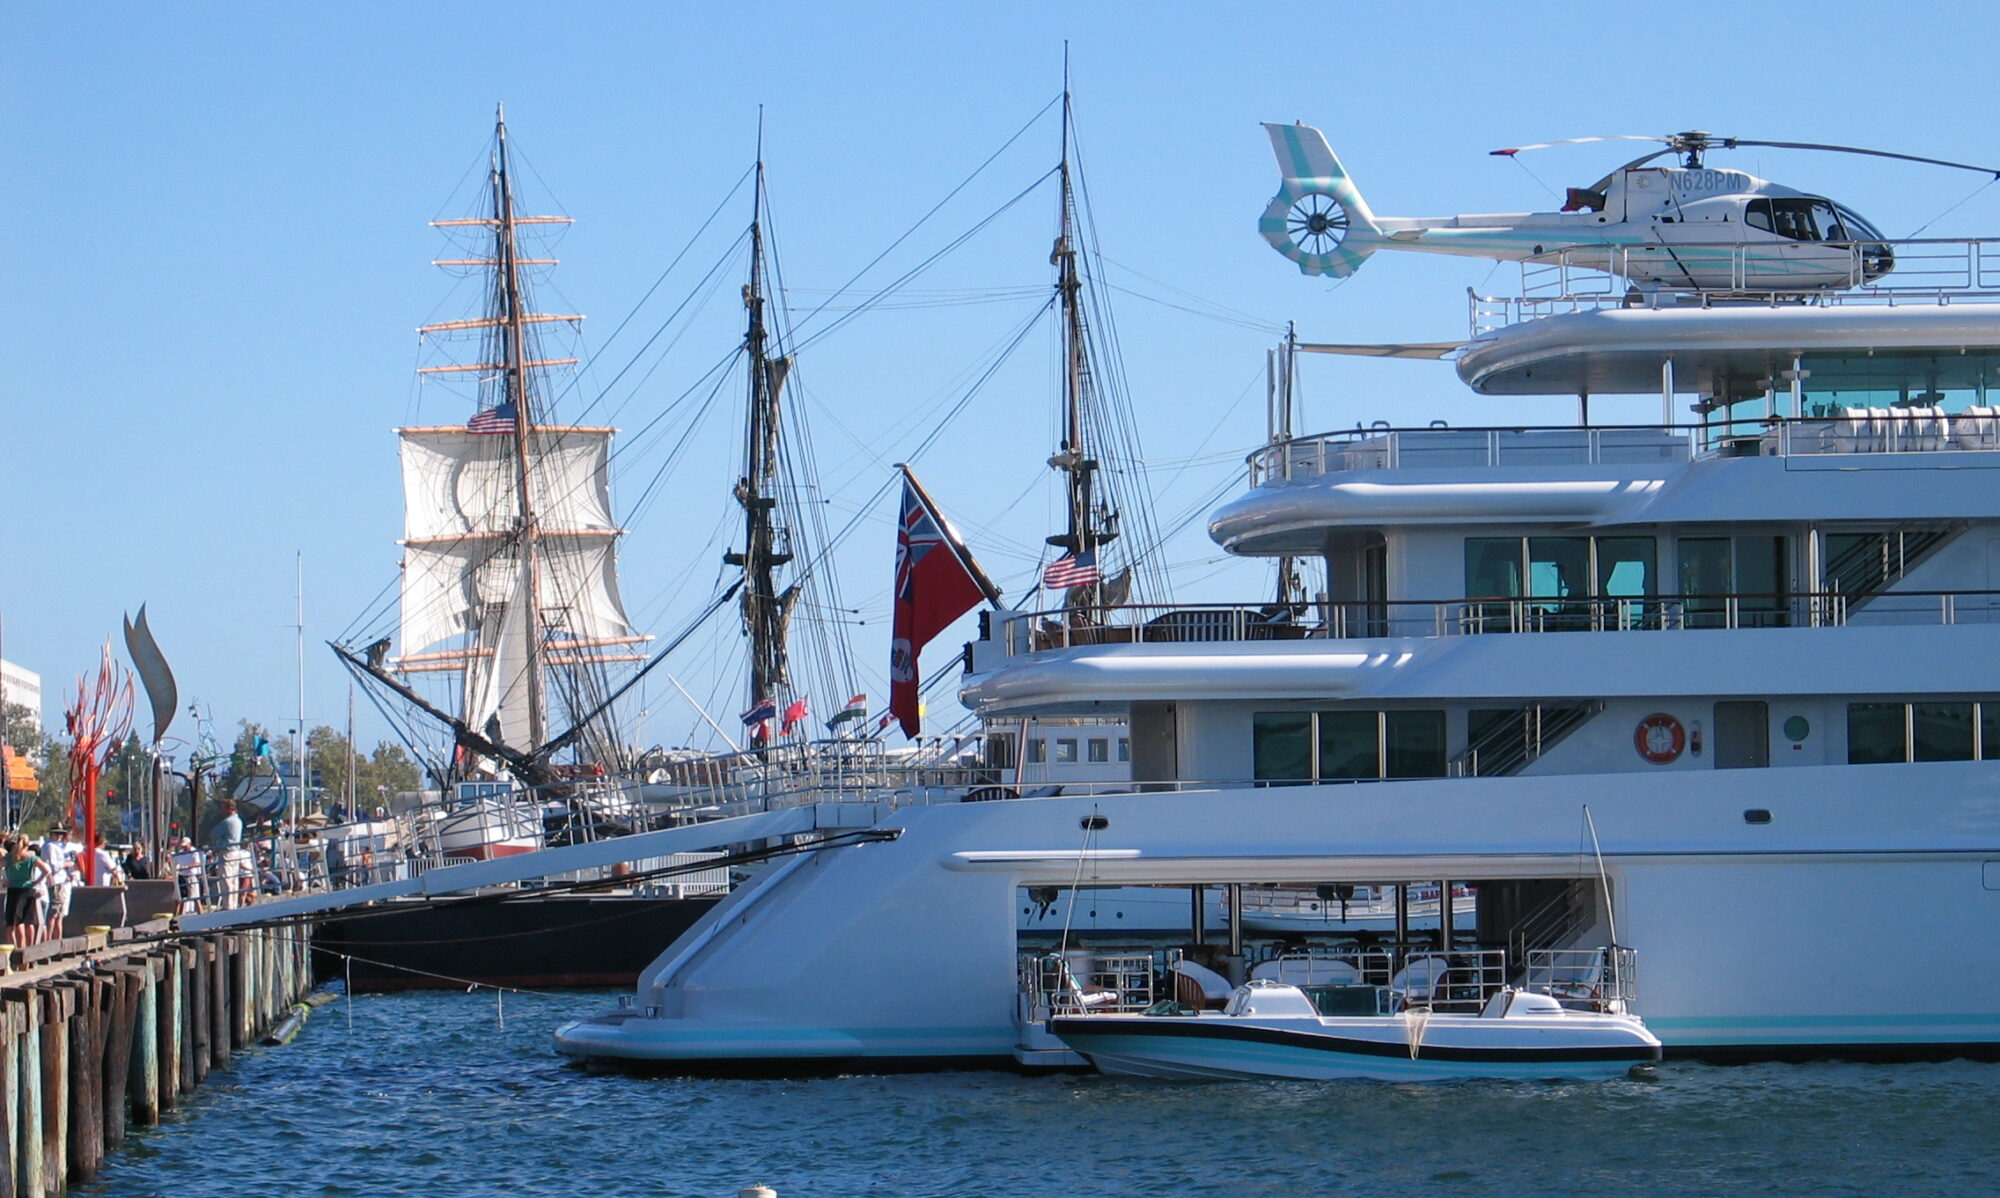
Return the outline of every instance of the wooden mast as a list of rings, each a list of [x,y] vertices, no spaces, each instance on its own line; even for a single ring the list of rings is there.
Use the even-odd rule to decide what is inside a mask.
[[[775,571],[793,558],[775,518],[780,421],[780,393],[785,365],[769,358],[769,335],[764,319],[764,250],[761,223],[764,183],[760,128],[758,159],[756,163],[749,281],[742,292],[748,320],[744,347],[750,368],[745,470],[734,491],[746,518],[744,551],[725,553],[725,563],[743,569],[742,612],[749,642],[749,706],[778,702],[789,681],[785,639],[787,596],[778,593]]]
[[[529,439],[534,426],[529,385],[515,230],[514,198],[511,189],[503,103],[496,110],[496,166],[493,183],[495,207],[499,311],[494,315],[505,322],[500,328],[506,390],[515,408],[515,451],[519,512],[518,544],[524,594],[529,604],[525,619],[528,726],[527,749],[540,747],[547,735],[541,640],[542,611],[538,559],[540,530],[531,490]]]
[[[1066,60],[1062,113],[1062,153],[1059,167],[1061,224],[1051,260],[1058,268],[1057,286],[1064,328],[1064,381],[1063,436],[1059,451],[1048,460],[1051,467],[1065,474],[1067,527],[1064,533],[1048,537],[1047,541],[1080,559],[1089,558],[1102,575],[1104,564],[1098,557],[1100,549],[1118,535],[1112,520],[1100,520],[1094,497],[1094,475],[1100,464],[1089,455],[1083,409],[1091,384],[1087,334],[1081,302],[1081,284],[1074,241],[1074,195],[1068,150],[1071,116],[1067,64]],[[1072,589],[1079,599],[1078,607],[1088,607],[1099,602],[1104,590],[1101,581]]]

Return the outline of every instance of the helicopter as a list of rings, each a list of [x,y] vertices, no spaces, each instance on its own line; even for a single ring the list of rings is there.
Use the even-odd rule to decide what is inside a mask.
[[[1994,168],[1856,147],[1741,139],[1697,131],[1655,136],[1584,137],[1491,151],[1509,157],[1530,150],[1597,141],[1649,141],[1664,145],[1610,172],[1589,188],[1569,188],[1562,211],[1421,218],[1376,217],[1320,131],[1308,125],[1265,123],[1283,182],[1259,223],[1260,234],[1307,275],[1349,276],[1377,250],[1399,249],[1510,261],[1560,263],[1622,277],[1640,292],[1741,293],[1800,293],[1844,289],[1873,282],[1895,269],[1895,248],[1873,225],[1845,205],[1734,170],[1707,166],[1709,150],[1766,147],[1852,153],[1977,171],[2000,178]],[[1650,165],[1670,153],[1680,155],[1679,165]]]

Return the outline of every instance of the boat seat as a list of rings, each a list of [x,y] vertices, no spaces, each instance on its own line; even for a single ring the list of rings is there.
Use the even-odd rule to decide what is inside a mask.
[[[1390,989],[1403,1005],[1430,1004],[1444,989],[1444,981],[1450,970],[1448,959],[1440,956],[1421,956],[1410,959],[1391,979]]]
[[[1073,961],[1080,958],[1087,961],[1089,955],[1071,953],[1068,958],[1056,958],[1059,974],[1054,980],[1054,991],[1050,996],[1052,1007],[1058,1010],[1091,1010],[1116,1006],[1120,1000],[1119,992],[1108,987],[1084,984],[1079,981],[1072,967]]]
[[[1281,957],[1260,963],[1251,970],[1252,979],[1266,979],[1294,985],[1359,985],[1362,979],[1360,970],[1350,962],[1333,959],[1302,957]]]
[[[1200,1009],[1223,1009],[1235,989],[1224,976],[1198,963],[1185,959],[1179,959],[1170,968],[1175,975],[1176,999],[1186,1005]]]

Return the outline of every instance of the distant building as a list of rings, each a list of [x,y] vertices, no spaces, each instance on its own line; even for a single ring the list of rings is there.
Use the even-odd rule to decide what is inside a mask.
[[[8,661],[0,660],[0,701],[24,706],[28,709],[33,728],[38,734],[42,728],[42,700],[40,675]]]

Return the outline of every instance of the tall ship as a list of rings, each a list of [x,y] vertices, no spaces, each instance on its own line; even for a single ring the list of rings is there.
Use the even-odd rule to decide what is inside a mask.
[[[1446,345],[1297,345],[1295,349],[1448,360],[1477,396],[1565,396],[1576,417],[1539,426],[1454,427],[1408,418],[1295,436],[1276,418],[1239,495],[1212,514],[1210,536],[1230,554],[1300,562],[1308,594],[1282,601],[992,611],[971,649],[961,697],[988,721],[1109,717],[1129,726],[1132,780],[999,801],[853,804],[844,821],[883,833],[870,843],[831,847],[734,894],[653,962],[618,1010],[559,1028],[556,1049],[578,1059],[687,1071],[1078,1063],[1047,1028],[1100,1001],[1127,1012],[1179,996],[1177,963],[1196,956],[1232,984],[1299,961],[1372,959],[1401,978],[1422,961],[1473,1002],[1531,976],[1538,954],[1601,953],[1670,1056],[1744,1058],[2000,1056],[2000,831],[1992,801],[2000,774],[2000,241],[1887,239],[1845,206],[1703,161],[1730,140],[1688,133],[1573,195],[1565,213],[1404,220],[1376,216],[1317,129],[1270,126],[1283,184],[1260,228],[1308,274],[1349,275],[1376,251],[1417,248],[1521,261],[1521,294],[1473,298],[1468,336]],[[1179,900],[1188,915],[1178,945],[1106,933],[1032,942],[1007,912],[1060,892],[1076,900],[1145,888]],[[1262,934],[1245,915],[1259,895],[1306,915],[1367,903],[1381,918]],[[1658,397],[1658,422],[1593,424],[1591,397]],[[1570,1000],[1604,1009],[1606,975],[1584,971]],[[1219,893],[1232,917],[1219,937],[1202,914]]]

